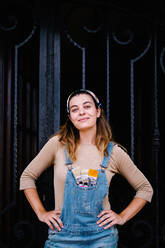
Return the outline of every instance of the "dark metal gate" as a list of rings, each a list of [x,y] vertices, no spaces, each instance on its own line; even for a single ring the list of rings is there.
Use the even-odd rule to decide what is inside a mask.
[[[103,104],[108,119],[111,125],[115,139],[127,148],[130,156],[150,181],[154,188],[154,195],[152,203],[147,205],[137,216],[119,229],[120,240],[119,247],[124,248],[161,248],[165,246],[164,202],[163,197],[164,184],[163,151],[160,147],[160,129],[162,140],[164,136],[163,126],[164,122],[161,106],[163,102],[163,88],[165,68],[164,63],[165,44],[163,15],[153,9],[134,9],[130,6],[124,7],[120,4],[111,4],[106,1],[92,1],[91,5],[87,1],[73,2],[62,1],[57,4],[46,3],[35,1],[29,5],[14,5],[3,9],[3,13],[0,24],[0,162],[0,247],[29,247],[42,248],[47,236],[47,228],[44,224],[39,222],[25,199],[23,192],[19,192],[19,178],[24,168],[41,148],[49,136],[56,131],[66,118],[65,108],[67,95],[75,89],[80,88],[86,88],[95,92]],[[121,211],[129,202],[133,196],[134,192],[125,180],[119,176],[114,176],[110,190],[110,200],[113,208],[117,211]],[[52,168],[49,168],[37,181],[38,191],[46,208],[51,209],[54,204],[52,178]]]

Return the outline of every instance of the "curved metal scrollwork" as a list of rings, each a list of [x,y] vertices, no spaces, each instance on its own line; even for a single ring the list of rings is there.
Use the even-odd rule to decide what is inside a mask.
[[[95,29],[91,29],[86,26],[83,27],[84,30],[89,33],[96,33],[100,31],[102,27],[102,24],[101,24]]]
[[[83,47],[71,38],[71,36],[67,30],[65,29],[64,31],[69,41],[75,46],[79,48],[82,52],[82,88],[84,89],[86,88],[85,81],[86,70],[85,69],[85,64],[86,58],[85,60],[86,51],[85,47]]]
[[[86,89],[86,71],[85,67],[86,61],[86,49],[85,45],[82,45],[80,44],[72,38],[72,36],[69,32],[67,23],[69,23],[68,21],[71,17],[72,14],[77,11],[78,8],[72,8],[69,12],[65,19],[65,29],[64,31],[70,43],[72,43],[74,46],[79,48],[82,52],[82,88]],[[102,23],[100,23],[95,27],[87,27],[87,25],[83,25],[80,29],[81,29],[87,32],[88,33],[96,33],[100,31],[102,27]],[[95,10],[96,9],[92,9],[93,13]],[[89,8],[88,9],[89,11]]]
[[[31,33],[28,36],[24,41],[16,45],[15,46],[15,76],[14,95],[14,111],[13,130],[14,128],[13,139],[13,175],[12,194],[12,202],[10,203],[1,211],[0,216],[1,216],[14,206],[16,203],[17,182],[17,174],[18,160],[17,155],[18,157],[18,139],[17,135],[18,123],[18,49],[28,42],[32,37],[34,34],[37,27],[35,26],[34,26]]]
[[[14,150],[13,157],[13,196],[14,202],[16,199],[16,191],[17,191],[16,187],[17,183],[17,168],[18,160],[17,162],[18,150],[18,139],[17,135],[18,119],[18,49],[24,45],[31,39],[35,32],[37,27],[35,26],[34,26],[31,32],[28,36],[24,41],[20,43],[15,46],[15,75],[14,100],[14,130],[13,147],[13,152]]]
[[[5,31],[11,31],[15,29],[16,29],[18,22],[17,18],[14,16],[7,16],[7,20],[6,18],[5,23],[0,23],[0,30]]]
[[[131,58],[130,67],[130,105],[131,111],[130,109],[131,113],[131,123],[130,127],[131,126],[130,130],[131,142],[131,152],[130,150],[132,160],[134,160],[134,129],[135,125],[134,116],[134,107],[135,109],[134,100],[134,63],[141,59],[148,51],[151,45],[151,38],[150,38],[146,47],[142,53],[138,56],[132,59]]]
[[[133,40],[134,36],[133,32],[129,29],[123,29],[125,30],[121,30],[123,31],[119,33],[118,34],[114,32],[112,34],[113,39],[119,44],[122,45],[126,45],[130,44]],[[120,38],[118,37],[119,35],[120,37]],[[122,39],[124,40],[119,40]]]
[[[112,36],[115,42],[119,44],[120,45],[129,45],[133,40],[135,35],[135,31],[133,25],[131,24],[130,23],[127,16],[123,15],[121,15],[116,23],[115,29],[116,30],[112,32]]]
[[[144,50],[139,54],[135,57],[130,60],[130,135],[131,139],[130,150],[130,154],[133,161],[134,159],[134,132],[135,122],[134,117],[135,119],[135,114],[134,107],[135,109],[134,96],[134,64],[144,56],[148,51],[151,45],[151,35],[147,32],[148,33],[145,32],[146,39],[144,40],[148,40],[148,42],[145,46]],[[116,27],[116,31],[112,33],[112,36],[115,41],[116,42],[120,45],[132,45],[133,47],[134,43],[133,40],[136,40],[136,35],[138,35],[138,28],[137,31],[136,31],[132,23],[131,26],[128,19],[127,21],[127,17],[123,16],[121,20],[120,21],[121,25],[118,25],[118,27]],[[137,19],[135,23],[135,24],[140,26],[140,24],[137,24]]]

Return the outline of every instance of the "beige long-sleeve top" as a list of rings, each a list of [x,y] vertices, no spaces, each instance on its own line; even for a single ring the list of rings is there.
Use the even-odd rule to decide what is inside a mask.
[[[20,180],[20,191],[29,188],[36,188],[35,182],[42,172],[50,166],[53,165],[54,167],[54,182],[55,204],[55,209],[60,210],[62,209],[63,203],[64,190],[67,167],[65,164],[65,160],[64,147],[59,141],[57,136],[53,136],[55,137],[50,138],[37,155],[29,164],[25,169],[22,174]],[[135,197],[141,198],[151,202],[152,197],[153,193],[153,189],[151,185],[147,179],[133,162],[127,153],[122,149],[119,146],[115,145],[112,149],[111,155],[109,160],[108,167],[106,170],[106,175],[109,186],[111,181],[111,180],[115,173],[120,173],[130,184],[134,188],[135,192]],[[85,169],[100,169],[100,165],[103,159],[100,154],[96,146],[91,144],[82,144],[78,146],[77,160],[73,164],[73,168],[78,167]],[[104,209],[110,209],[111,207],[109,202],[108,193],[104,200],[103,205]]]

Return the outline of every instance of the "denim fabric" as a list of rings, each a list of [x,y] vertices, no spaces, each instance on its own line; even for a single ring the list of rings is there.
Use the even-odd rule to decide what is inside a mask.
[[[68,169],[66,178],[64,194],[64,200],[63,207],[61,215],[61,219],[65,227],[60,231],[54,230],[53,232],[50,228],[48,234],[48,239],[45,244],[45,248],[75,248],[83,247],[86,248],[116,248],[118,240],[118,231],[114,226],[106,230],[102,227],[99,227],[96,223],[98,219],[97,216],[103,209],[103,201],[105,197],[108,192],[108,185],[105,173],[101,168],[99,171],[97,180],[97,184],[93,186],[89,186],[88,188],[82,188],[77,184],[74,176],[72,170]],[[102,165],[106,169],[108,161],[107,157],[104,157]],[[113,143],[110,143],[108,149],[109,154],[108,157],[109,158],[113,145]],[[69,164],[71,163],[66,156],[66,163]]]
[[[79,232],[73,232],[65,229],[65,228],[61,231],[60,232],[49,229],[49,234],[47,242],[46,240],[45,248],[117,248],[118,234],[118,230],[114,227],[109,228],[111,229],[105,230],[103,231],[105,232],[91,233],[85,232],[80,234]]]

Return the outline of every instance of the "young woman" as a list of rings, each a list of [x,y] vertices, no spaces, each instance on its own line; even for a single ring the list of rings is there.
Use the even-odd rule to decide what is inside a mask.
[[[152,187],[147,179],[142,173],[134,164],[127,153],[113,141],[111,129],[106,119],[101,105],[98,99],[94,93],[88,90],[81,89],[74,92],[68,97],[67,104],[67,108],[68,118],[65,124],[60,128],[59,132],[51,137],[38,154],[25,169],[22,174],[20,180],[20,190],[23,190],[30,204],[41,222],[45,222],[49,227],[48,239],[45,244],[45,248],[65,247],[104,248],[117,248],[118,236],[117,225],[122,225],[138,213],[144,206],[147,202],[151,202],[153,191]],[[110,182],[115,173],[119,173],[126,178],[126,179],[135,190],[135,195],[130,203],[120,214],[111,209],[108,195]],[[43,206],[36,189],[35,182],[42,172],[52,165],[54,166],[54,181],[55,203],[55,209],[48,211]]]

